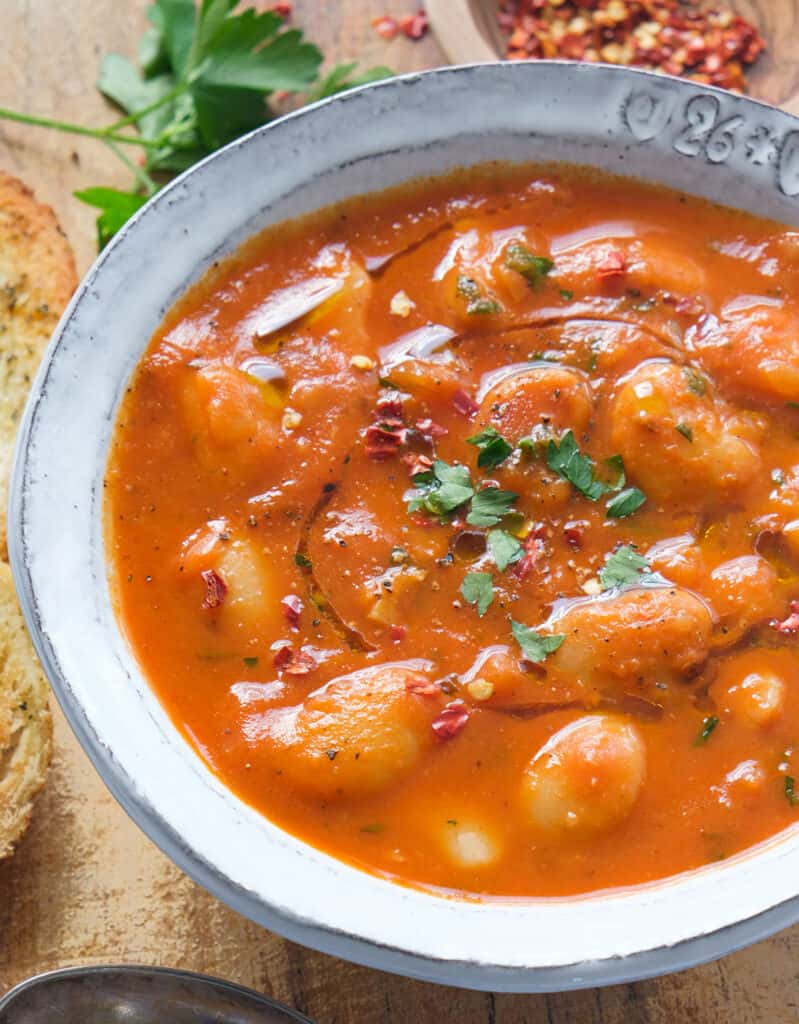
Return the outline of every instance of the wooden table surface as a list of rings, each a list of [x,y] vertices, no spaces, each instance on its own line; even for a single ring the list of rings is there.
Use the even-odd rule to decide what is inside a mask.
[[[177,966],[219,975],[276,996],[324,1024],[671,1024],[785,1024],[799,1020],[799,927],[718,962],[676,975],[630,985],[567,994],[516,996],[483,994],[420,983],[348,964],[289,943],[236,915],[190,881],[155,848],[114,803],[58,713],[54,765],[31,830],[12,860],[0,866],[0,992],[34,972],[72,964],[127,961]],[[106,51],[134,54],[148,0],[0,0],[0,105],[101,126],[110,112],[93,86],[99,60]],[[0,167],[25,179],[57,212],[76,251],[79,269],[85,272],[94,255],[93,213],[70,196],[75,189],[103,183],[126,187],[129,177],[112,156],[95,142],[0,122]],[[365,65],[382,62],[403,71],[442,63],[442,55],[431,37],[414,44],[402,37],[385,44],[370,27],[371,18],[387,11],[400,15],[413,10],[413,0],[301,0],[295,4],[295,18],[333,59],[358,59]],[[758,77],[757,93],[789,107],[799,84],[798,5],[785,0],[738,3],[744,13],[758,10],[774,43]]]

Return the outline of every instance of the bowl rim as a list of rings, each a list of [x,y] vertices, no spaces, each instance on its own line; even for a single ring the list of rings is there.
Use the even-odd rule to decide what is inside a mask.
[[[189,844],[124,770],[75,695],[45,623],[34,584],[25,527],[32,439],[41,404],[47,401],[47,383],[59,346],[107,267],[141,225],[171,203],[188,181],[197,181],[212,167],[224,163],[266,136],[319,116],[320,111],[418,86],[470,76],[558,75],[587,80],[599,75],[662,86],[664,82],[683,95],[707,94],[767,112],[796,131],[799,119],[761,102],[638,69],[547,60],[521,64],[498,61],[415,72],[372,84],[324,100],[281,117],[216,152],[176,178],[139,210],[98,258],[75,293],[56,330],[32,388],[18,436],[9,502],[9,541],[10,559],[22,607],[37,651],[69,723],[112,794],[134,821],[178,866],[225,903],[259,923],[305,945],[375,967],[425,979],[477,988],[527,992],[586,987],[648,977],[708,960],[759,939],[799,919],[799,882],[782,899],[768,901],[754,911],[674,942],[646,945],[629,953],[571,960],[554,964],[507,963],[497,960],[448,955],[446,949],[424,950],[304,915],[278,901],[265,902],[261,894],[247,888]],[[799,862],[799,830],[792,828],[714,868],[703,868],[631,890],[601,892],[581,897],[524,901],[523,913],[531,919],[544,905],[610,903],[683,887],[696,874],[712,880],[740,873],[740,865],[764,859],[793,840]],[[421,900],[464,910],[471,905],[382,880],[323,854],[313,859],[332,862],[336,876],[367,878],[393,891],[390,902],[414,915]],[[521,909],[512,901],[497,900],[480,905],[483,915]],[[294,846],[306,844],[271,826]]]

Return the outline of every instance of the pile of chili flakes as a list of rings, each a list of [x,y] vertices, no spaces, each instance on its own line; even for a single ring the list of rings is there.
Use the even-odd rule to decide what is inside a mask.
[[[501,0],[498,14],[500,27],[509,33],[506,55],[508,59],[561,58],[642,67],[741,92],[746,92],[745,68],[753,63],[765,47],[765,42],[755,26],[729,10],[704,8],[675,0]]]

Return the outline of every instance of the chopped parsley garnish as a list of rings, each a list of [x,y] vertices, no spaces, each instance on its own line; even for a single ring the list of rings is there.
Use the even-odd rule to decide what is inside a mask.
[[[497,525],[503,517],[511,511],[511,507],[518,497],[515,492],[493,488],[485,488],[473,494],[471,509],[466,520],[468,524],[479,527],[491,527]]]
[[[512,633],[527,660],[536,663],[543,661],[550,654],[558,650],[565,640],[565,635],[541,635],[531,628],[521,623],[511,620]]]
[[[458,275],[456,286],[456,292],[467,300],[466,313],[472,315],[482,315],[498,313],[502,311],[502,307],[494,298],[485,296],[481,293],[479,285],[475,280],[464,275]]]
[[[705,744],[720,722],[717,716],[708,716],[703,721],[702,726],[695,740],[695,745],[700,746]]]
[[[573,297],[574,294],[573,291],[566,289],[561,289],[560,294],[561,298],[565,301],[570,301]]]
[[[298,551],[294,556],[294,561],[297,566],[304,569],[311,569],[312,565],[311,560],[304,554]]]
[[[505,266],[509,269],[519,273],[524,277],[532,287],[536,287],[551,271],[555,265],[551,259],[535,255],[527,246],[519,242],[512,242],[508,247],[505,258]]]
[[[685,365],[683,372],[687,382],[689,390],[693,393],[699,396],[704,396],[706,392],[706,380],[691,367]]]
[[[561,438],[559,445],[555,440],[550,440],[547,447],[547,463],[550,468],[573,485],[578,491],[594,502],[609,491],[608,485],[595,477],[593,460],[581,453],[572,431],[568,430]]]
[[[620,490],[625,486],[626,480],[626,476],[623,458],[619,453],[606,459],[604,464],[617,475],[610,485],[613,490]]]
[[[607,557],[605,565],[599,572],[599,577],[603,590],[644,582],[653,575],[650,571],[649,563],[629,545],[622,545],[614,551]]]
[[[424,511],[440,517],[447,515],[472,498],[474,491],[467,468],[461,465],[452,466],[437,458],[430,471],[414,476],[413,481],[418,485],[408,504],[408,512]]]
[[[382,833],[385,829],[385,824],[378,822],[365,825],[360,828],[361,833],[375,833],[373,834]]]
[[[622,491],[613,497],[608,503],[606,509],[606,515],[610,518],[624,518],[629,516],[639,509],[646,501],[646,496],[639,488],[631,487]]]
[[[795,781],[792,776],[786,775],[784,782],[784,790],[786,798],[791,806],[796,806],[797,802],[799,799],[795,791]]]
[[[465,576],[459,592],[468,604],[476,605],[479,616],[483,616],[494,599],[493,580],[491,573],[477,572],[470,572]]]
[[[477,434],[467,439],[467,443],[479,449],[479,454],[477,463],[479,468],[494,468],[506,460],[513,453],[513,446],[492,427],[488,427]]]
[[[247,656],[242,659],[244,663],[248,668],[253,668],[257,666],[259,662],[259,658],[252,656]]]
[[[524,551],[523,545],[512,534],[500,529],[489,530],[487,539],[488,543],[488,548],[495,563],[500,572],[504,572],[509,565],[518,561],[523,557]]]
[[[693,441],[693,430],[688,424],[682,423],[678,423],[675,429],[688,441],[692,443]]]

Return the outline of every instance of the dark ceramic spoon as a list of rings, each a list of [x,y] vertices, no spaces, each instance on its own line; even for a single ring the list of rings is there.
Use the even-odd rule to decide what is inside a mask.
[[[217,979],[193,973],[170,969],[127,966],[98,966],[61,970],[39,975],[19,984],[0,1000],[0,1024],[131,1024],[299,1024],[314,1024],[305,1016],[251,990]]]

